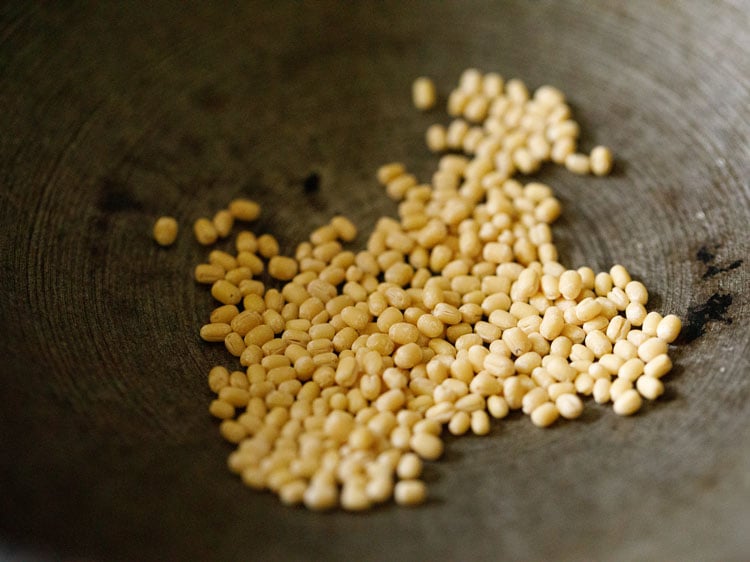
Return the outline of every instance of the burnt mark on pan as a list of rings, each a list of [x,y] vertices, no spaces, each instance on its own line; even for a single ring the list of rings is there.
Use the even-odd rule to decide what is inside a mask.
[[[293,175],[289,174],[287,181],[288,184],[293,191],[302,191],[304,195],[312,197],[320,191],[321,187],[321,176],[319,172],[314,170],[303,176]]]
[[[710,322],[719,322],[729,325],[734,321],[728,314],[729,309],[733,302],[733,297],[731,293],[724,291],[714,291],[704,302],[695,304],[689,307],[684,320],[684,324],[678,341],[682,343],[689,343],[704,335]],[[696,260],[705,266],[701,278],[705,283],[718,275],[738,268],[743,264],[743,260],[739,259],[731,261],[717,257],[722,246],[718,243],[706,244],[700,246],[695,255]]]
[[[308,194],[317,192],[320,188],[320,175],[316,172],[312,172],[302,180],[302,186],[305,193]]]
[[[712,321],[716,321],[724,323],[728,325],[732,323],[733,319],[726,314],[733,301],[732,294],[718,292],[711,295],[706,302],[694,305],[688,308],[683,328],[679,337],[680,343],[689,343],[701,336],[705,334],[707,324]]]
[[[703,279],[707,279],[716,275],[720,273],[726,272],[737,268],[741,266],[744,260],[735,260],[728,265],[722,268],[712,265],[708,267],[707,271],[703,274]]]
[[[707,245],[702,246],[696,253],[696,258],[705,265],[707,266],[706,270],[703,274],[702,279],[709,279],[721,273],[727,272],[738,268],[743,264],[743,260],[739,259],[731,262],[727,265],[719,265],[715,263],[716,257],[716,251],[720,248],[720,244],[714,244],[709,246]]]

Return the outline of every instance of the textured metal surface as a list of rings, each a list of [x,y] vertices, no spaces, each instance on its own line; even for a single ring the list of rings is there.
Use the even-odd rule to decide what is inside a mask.
[[[171,3],[50,5],[7,3],[0,9],[0,297],[2,384],[0,418],[0,554],[13,558],[284,560],[743,560],[750,551],[750,480],[748,311],[750,188],[750,23],[748,2],[519,2],[507,2],[196,4]],[[582,178],[548,166],[541,174],[565,201],[564,217],[554,226],[564,264],[602,269],[620,261],[651,289],[655,308],[683,316],[686,326],[666,397],[629,420],[589,403],[582,420],[541,432],[520,416],[495,424],[490,437],[449,439],[445,458],[426,469],[432,500],[418,510],[386,506],[364,514],[318,514],[282,507],[273,496],[247,490],[225,469],[226,446],[209,416],[205,373],[224,351],[201,343],[195,331],[211,307],[209,294],[190,280],[191,267],[205,255],[188,233],[190,220],[217,209],[238,193],[250,195],[265,204],[257,229],[275,233],[287,250],[335,212],[346,212],[367,230],[378,216],[395,212],[372,178],[378,164],[400,159],[425,179],[437,163],[423,146],[423,130],[446,114],[419,115],[409,104],[409,83],[420,74],[432,75],[445,94],[468,65],[520,77],[532,87],[551,82],[568,94],[583,130],[583,148],[599,143],[611,145],[619,160],[613,177]],[[153,219],[164,212],[177,216],[185,228],[175,247],[159,250],[148,237]],[[320,189],[306,194],[303,181],[316,172]]]

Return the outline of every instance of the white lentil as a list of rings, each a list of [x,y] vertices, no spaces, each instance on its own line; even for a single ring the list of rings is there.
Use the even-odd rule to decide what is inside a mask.
[[[632,325],[637,327],[641,326],[646,317],[647,313],[645,307],[641,303],[631,301],[627,306],[625,310],[625,314],[627,319]]]
[[[583,395],[588,396],[592,394],[595,381],[595,379],[587,372],[583,373],[580,373],[576,378],[574,382],[576,392]]]
[[[169,246],[173,244],[177,237],[179,228],[176,220],[172,217],[166,216],[161,216],[155,222],[153,228],[153,238],[160,246]]]
[[[574,139],[569,137],[563,137],[553,141],[550,153],[550,157],[552,161],[558,164],[564,164],[569,156],[573,155],[576,148],[576,143]]]
[[[584,175],[590,173],[590,160],[588,156],[580,153],[571,153],[566,156],[564,162],[565,167],[570,171],[574,173]]]
[[[625,267],[619,264],[617,264],[611,267],[609,272],[615,287],[619,288],[624,290],[625,288],[631,280],[631,276]]]
[[[218,234],[213,224],[209,219],[203,217],[198,219],[194,222],[193,229],[196,240],[202,245],[210,245],[215,243],[218,238]]]
[[[656,330],[656,336],[661,340],[668,344],[674,342],[680,333],[682,326],[681,320],[675,315],[669,314],[659,321]]]
[[[394,491],[394,499],[399,505],[408,506],[413,506],[421,504],[425,502],[427,497],[427,489],[423,481],[412,479],[400,480],[395,486]]]
[[[600,315],[589,321],[583,323],[582,328],[584,332],[588,333],[592,331],[600,331],[605,330],[608,326],[608,321],[606,317],[602,315]]]
[[[427,129],[425,138],[427,146],[432,152],[443,152],[447,147],[447,132],[445,127],[439,124],[434,124]]]
[[[597,358],[600,358],[605,355],[611,353],[612,349],[612,344],[605,334],[598,330],[594,330],[587,334],[585,337],[586,346],[592,351]]]
[[[635,389],[629,389],[624,392],[614,401],[613,408],[616,414],[624,416],[632,415],[638,411],[643,403],[640,395]]]
[[[613,282],[611,277],[608,272],[600,272],[595,276],[594,287],[595,291],[598,296],[605,296],[612,290],[613,286]]]
[[[217,264],[200,264],[195,267],[194,273],[194,277],[197,282],[207,284],[212,284],[217,281],[224,278],[226,272],[222,266]]]
[[[619,339],[614,345],[613,350],[614,354],[620,357],[626,361],[633,358],[637,357],[637,347],[630,342],[624,339]]]
[[[652,337],[638,345],[638,355],[643,361],[647,363],[658,356],[667,353],[667,343],[658,337]]]
[[[269,259],[279,254],[279,245],[276,239],[271,234],[264,234],[257,238],[258,246],[258,253],[265,258]]]
[[[630,321],[623,317],[616,314],[610,321],[606,329],[606,335],[610,341],[615,342],[623,340],[629,332],[631,327]]]
[[[426,460],[435,460],[442,456],[444,446],[442,440],[435,435],[424,432],[415,432],[411,438],[410,445],[413,451],[422,458]]]
[[[551,402],[545,402],[532,411],[530,416],[532,423],[538,427],[547,427],[554,423],[558,418],[560,414],[559,409]]]
[[[446,133],[446,144],[448,148],[456,149],[460,148],[467,133],[470,125],[462,119],[456,119],[449,124]]]
[[[563,393],[555,399],[555,404],[561,416],[567,419],[574,419],[580,417],[583,411],[583,404],[580,398],[576,394],[570,393]]]
[[[487,98],[480,94],[469,98],[463,111],[463,115],[471,122],[476,123],[482,122],[486,118],[489,107],[489,102]]]
[[[518,357],[531,350],[531,343],[525,333],[518,327],[510,328],[503,331],[502,339],[514,355]]]
[[[633,382],[640,377],[644,369],[644,363],[640,358],[634,357],[627,360],[622,364],[618,370],[618,377],[621,377]]]
[[[522,400],[522,410],[526,415],[530,414],[539,406],[549,400],[549,396],[544,388],[541,387],[537,387],[525,394]]]
[[[399,478],[403,480],[416,479],[421,476],[423,467],[422,461],[415,453],[408,452],[401,456],[396,471]]]
[[[594,400],[599,404],[607,403],[610,399],[610,393],[611,383],[609,378],[597,378],[594,384],[593,390],[593,394]]]
[[[567,299],[575,299],[580,293],[582,286],[582,280],[580,275],[577,271],[571,270],[567,270],[560,276],[559,283],[559,288],[561,295]]]
[[[220,238],[225,238],[230,234],[234,224],[234,217],[228,209],[221,209],[213,217],[212,222],[217,233]]]
[[[624,362],[624,359],[616,355],[608,353],[599,357],[599,365],[605,369],[611,374],[616,374]]]
[[[459,79],[459,91],[461,91],[470,94],[474,94],[481,91],[483,82],[483,77],[481,72],[475,68],[469,68],[463,71]]]
[[[663,319],[662,315],[655,311],[650,311],[646,316],[641,327],[641,331],[645,334],[649,336],[657,336],[657,329],[659,324]]]
[[[217,418],[226,420],[231,418],[234,416],[235,412],[234,406],[223,400],[218,399],[212,401],[209,407],[209,411],[211,415]]]
[[[242,198],[238,198],[233,200],[229,203],[228,210],[235,219],[247,222],[254,221],[260,215],[260,207],[256,202],[249,199]]]
[[[437,98],[436,93],[436,89],[433,81],[427,77],[419,77],[412,83],[412,100],[414,105],[418,110],[423,111],[431,109],[435,106]]]
[[[459,436],[464,434],[471,428],[471,419],[469,413],[462,411],[456,411],[451,417],[447,425],[449,432],[453,435]]]
[[[609,174],[612,168],[613,162],[612,154],[609,148],[602,146],[597,146],[592,149],[589,157],[592,173],[598,176],[604,176]]]
[[[487,435],[491,430],[489,414],[483,409],[474,411],[471,414],[471,430],[476,435]]]
[[[238,287],[231,283],[225,280],[218,280],[212,284],[211,293],[214,298],[220,302],[227,305],[236,305],[242,300],[242,296]]]
[[[664,393],[664,386],[660,379],[652,376],[640,376],[636,382],[636,388],[640,395],[650,400],[654,400]]]
[[[627,391],[632,389],[633,385],[631,381],[625,378],[621,378],[617,377],[612,383],[610,387],[610,395],[612,400],[615,401]]]
[[[332,479],[328,480],[318,479],[313,479],[308,487],[304,492],[303,501],[306,507],[312,510],[319,511],[331,509],[337,505],[338,501],[338,492],[335,484]]]
[[[661,378],[671,370],[672,366],[672,361],[665,352],[654,357],[647,362],[644,367],[644,375],[656,378]]]

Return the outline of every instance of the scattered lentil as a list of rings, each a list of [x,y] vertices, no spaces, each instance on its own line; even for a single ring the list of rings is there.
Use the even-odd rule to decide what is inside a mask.
[[[249,199],[238,198],[233,200],[229,203],[228,210],[233,217],[238,220],[247,222],[254,221],[260,215],[260,206],[256,202]]]
[[[613,163],[613,159],[612,154],[609,148],[602,146],[597,146],[592,149],[589,157],[590,161],[591,171],[594,175],[601,176],[608,175],[612,169]]]
[[[211,220],[203,217],[196,220],[193,226],[194,234],[197,241],[202,245],[210,245],[216,242],[218,238],[218,234]]]
[[[427,77],[419,77],[412,83],[412,100],[414,105],[418,110],[423,111],[431,109],[435,106],[437,99],[436,89],[433,81]]]
[[[155,222],[153,228],[153,236],[155,241],[162,246],[171,246],[175,241],[178,234],[178,223],[173,217],[165,216],[161,216]]]

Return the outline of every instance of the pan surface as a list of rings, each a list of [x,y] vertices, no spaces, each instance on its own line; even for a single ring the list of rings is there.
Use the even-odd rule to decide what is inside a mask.
[[[514,0],[506,2],[42,3],[8,2],[0,10],[0,297],[2,389],[0,423],[0,558],[116,560],[744,560],[750,551],[750,354],[748,349],[750,214],[750,5],[746,2],[567,2]],[[398,159],[425,180],[437,166],[422,139],[428,125],[449,120],[443,109],[421,115],[410,105],[410,82],[419,75],[432,76],[444,97],[467,66],[521,78],[533,89],[548,82],[566,92],[582,129],[582,146],[609,145],[618,159],[612,177],[581,177],[549,165],[537,177],[551,185],[565,205],[554,230],[564,265],[602,270],[621,262],[651,290],[651,308],[681,315],[685,326],[664,397],[628,419],[587,401],[583,419],[540,431],[519,415],[495,424],[489,437],[448,439],[445,458],[426,467],[431,500],[416,510],[387,505],[363,514],[317,513],[283,507],[275,496],[250,491],[225,469],[228,447],[206,410],[211,397],[204,378],[210,366],[226,360],[224,349],[203,344],[196,333],[211,307],[210,294],[191,280],[192,267],[207,255],[189,233],[193,219],[214,212],[238,194],[258,199],[265,211],[253,230],[275,234],[287,252],[336,212],[346,213],[361,227],[360,245],[377,218],[396,211],[374,180],[376,166]],[[159,249],[149,237],[153,220],[162,213],[175,215],[184,229],[175,247]]]

